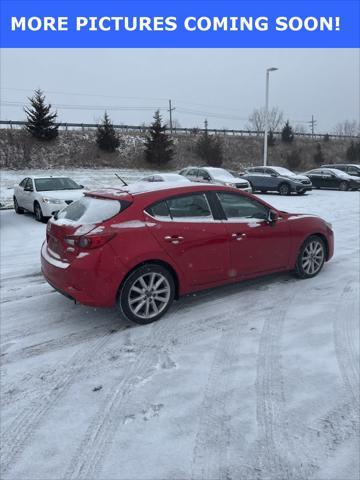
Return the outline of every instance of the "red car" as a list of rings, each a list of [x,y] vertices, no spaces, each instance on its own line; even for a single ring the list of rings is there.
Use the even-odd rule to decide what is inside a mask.
[[[130,320],[143,324],[157,320],[168,310],[174,298],[195,291],[275,272],[294,270],[300,278],[310,278],[319,273],[324,263],[333,256],[333,233],[330,224],[316,216],[285,213],[275,209],[265,202],[250,194],[226,186],[206,185],[170,185],[154,186],[142,184],[115,189],[86,192],[84,197],[60,211],[47,225],[47,237],[42,247],[42,271],[49,284],[68,297],[82,304],[100,307],[118,306],[122,314]]]

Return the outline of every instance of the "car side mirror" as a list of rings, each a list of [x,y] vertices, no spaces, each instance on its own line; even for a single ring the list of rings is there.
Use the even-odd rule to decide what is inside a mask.
[[[268,215],[267,222],[271,225],[275,224],[279,217],[277,212],[273,210],[269,210]]]
[[[82,188],[86,188],[84,186],[80,184],[79,186]]]

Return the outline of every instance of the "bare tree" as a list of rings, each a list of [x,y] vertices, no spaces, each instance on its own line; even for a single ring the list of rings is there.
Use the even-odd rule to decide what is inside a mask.
[[[343,121],[345,122],[341,122],[336,125],[334,129],[334,133],[338,135],[340,135],[355,136],[360,134],[360,124],[354,120],[351,121],[347,120]]]
[[[250,130],[256,131],[258,133],[265,131],[265,118],[266,116],[264,107],[260,107],[262,108],[255,109],[250,116],[247,123],[246,128]],[[284,122],[283,118],[284,116],[282,111],[278,107],[274,107],[268,111],[268,124],[269,130],[278,131],[280,125]]]

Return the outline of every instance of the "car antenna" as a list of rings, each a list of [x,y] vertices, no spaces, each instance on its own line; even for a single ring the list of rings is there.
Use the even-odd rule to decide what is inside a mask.
[[[124,186],[128,186],[128,184],[116,173],[115,172],[115,176],[122,182]]]

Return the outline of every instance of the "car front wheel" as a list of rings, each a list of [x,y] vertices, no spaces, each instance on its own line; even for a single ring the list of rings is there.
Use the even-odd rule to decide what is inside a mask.
[[[313,277],[318,274],[321,270],[324,264],[326,255],[326,249],[324,241],[318,236],[313,235],[308,238],[303,244],[298,257],[295,269],[296,274],[301,278],[309,278]]]
[[[349,186],[347,182],[346,181],[342,181],[339,186],[339,190],[343,191],[347,191],[349,188]]]
[[[44,217],[42,212],[41,207],[38,202],[35,202],[34,205],[34,215],[36,220],[40,222],[44,222],[45,221],[45,217]]]
[[[278,191],[280,194],[281,195],[290,195],[291,191],[289,184],[285,183],[283,183],[279,185]]]
[[[148,264],[138,268],[130,274],[121,287],[118,300],[118,304],[121,312],[127,319],[139,324],[146,324],[154,322],[164,315],[169,308],[174,298],[175,290],[175,283],[172,275],[165,267],[155,264]]]

